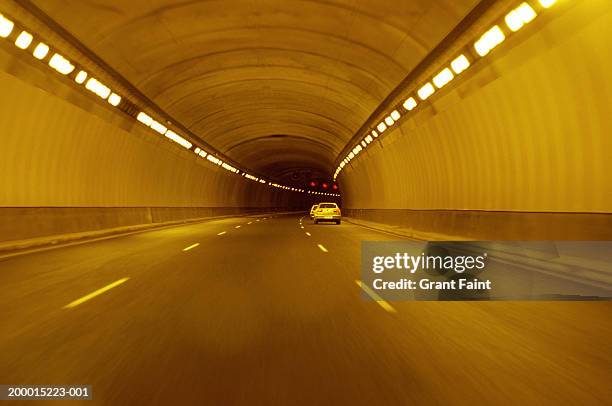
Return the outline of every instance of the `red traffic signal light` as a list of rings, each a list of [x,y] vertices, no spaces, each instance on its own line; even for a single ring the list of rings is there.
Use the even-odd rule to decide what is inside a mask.
[[[312,181],[309,183],[310,188],[311,187],[315,187],[317,185],[316,182]]]
[[[323,189],[327,189],[328,188],[328,184],[327,183],[323,183],[322,185]]]

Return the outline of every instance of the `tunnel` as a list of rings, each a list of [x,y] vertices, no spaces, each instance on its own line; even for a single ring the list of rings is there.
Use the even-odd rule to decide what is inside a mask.
[[[129,0],[0,0],[0,270],[3,331],[0,335],[0,399],[52,399],[49,391],[72,388],[56,400],[92,399],[93,404],[384,404],[604,404],[610,400],[611,351],[612,241],[612,3],[607,0]],[[378,293],[364,274],[370,254],[384,269],[409,270],[396,247],[419,249],[411,272],[428,276],[420,294]],[[483,276],[457,269],[484,259],[498,264],[497,291],[486,292]],[[479,293],[431,293],[432,288],[471,284]],[[452,259],[452,277],[443,263],[423,269],[432,254]]]

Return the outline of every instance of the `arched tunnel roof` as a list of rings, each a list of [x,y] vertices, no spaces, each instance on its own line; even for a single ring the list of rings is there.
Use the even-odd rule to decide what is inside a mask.
[[[66,29],[155,103],[201,138],[244,166],[267,176],[278,177],[294,169],[306,169],[327,175],[331,174],[334,160],[356,131],[389,93],[470,10],[477,0],[415,0],[390,3],[378,0],[349,1],[343,0],[272,0],[152,1],[138,0],[107,2],[75,0],[35,0],[33,4]]]

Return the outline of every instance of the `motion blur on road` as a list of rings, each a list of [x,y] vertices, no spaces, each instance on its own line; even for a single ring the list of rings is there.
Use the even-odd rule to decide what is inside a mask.
[[[89,386],[93,399],[0,400],[17,404],[175,405],[602,405],[612,400],[612,309],[608,294],[585,301],[431,301],[385,300],[365,286],[360,269],[364,241],[505,241],[522,248],[525,241],[612,241],[612,83],[612,3],[607,0],[428,0],[378,1],[250,0],[178,1],[0,0],[0,385]],[[546,268],[524,259],[521,274],[535,273],[541,286],[561,286],[565,281],[610,292],[610,251],[561,252]],[[330,215],[318,224],[309,216],[311,206],[332,202],[342,221]]]
[[[97,404],[437,404],[510,404],[516,401],[537,404],[603,404],[608,400],[610,369],[610,307],[608,303],[428,302],[396,302],[391,310],[361,299],[357,284],[361,240],[390,240],[398,238],[347,223],[314,226],[304,215],[234,218],[160,230],[10,258],[2,261],[2,287],[3,331],[1,341],[2,382],[37,383],[87,383],[92,385]],[[93,291],[128,277],[124,283],[71,309],[65,306]]]

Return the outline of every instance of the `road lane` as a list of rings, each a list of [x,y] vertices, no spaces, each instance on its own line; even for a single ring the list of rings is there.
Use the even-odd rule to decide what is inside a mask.
[[[299,216],[281,216],[236,229],[252,219],[232,219],[148,233],[0,261],[0,284],[10,288],[0,299],[8,323],[0,337],[1,383],[92,383],[95,404],[399,404],[528,403],[585,404],[605,401],[612,355],[606,340],[611,331],[609,303],[391,303],[397,313],[389,313],[376,303],[362,300],[358,285],[361,240],[391,240],[397,238],[353,225],[314,225],[306,218],[302,219],[305,230],[299,227]],[[131,277],[128,282],[67,311],[61,308],[67,303],[123,277]],[[201,244],[186,253],[181,250],[197,242]],[[316,245],[322,244],[329,252],[322,252]]]

